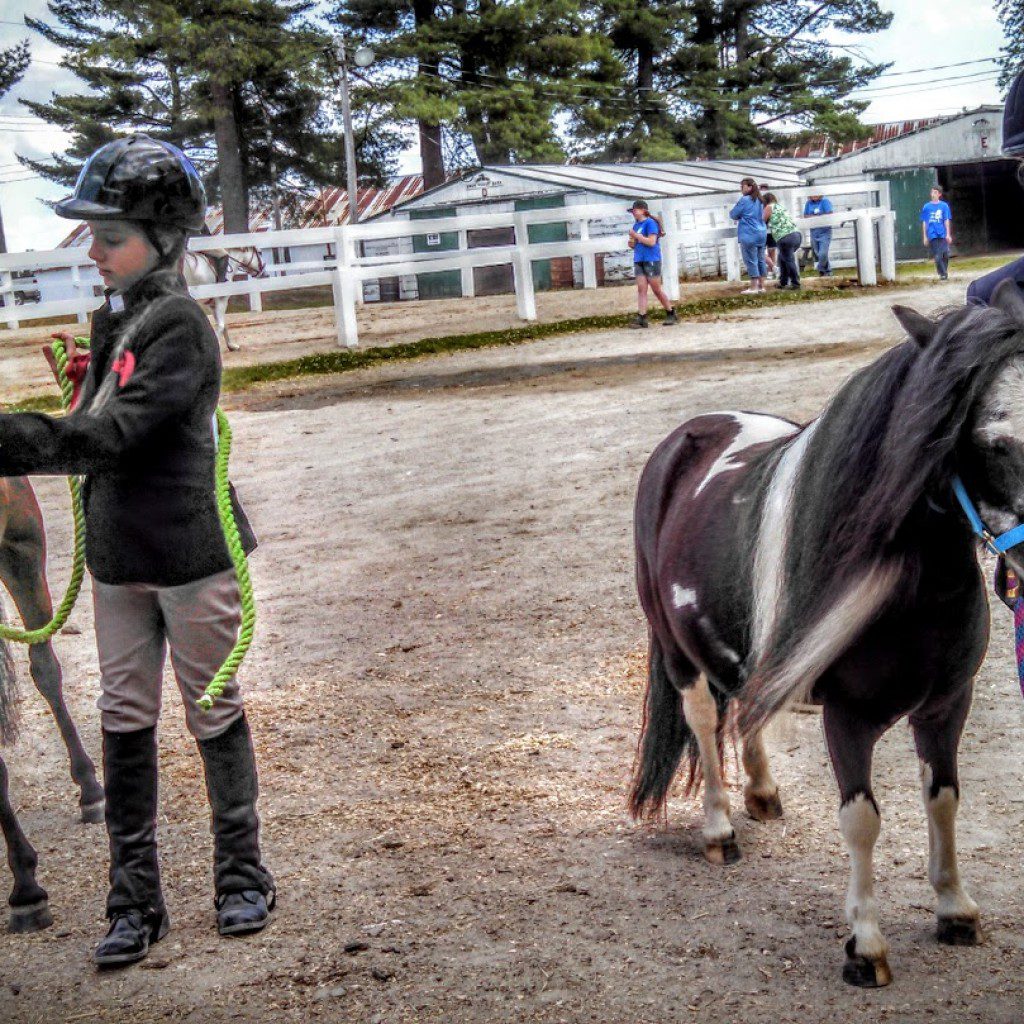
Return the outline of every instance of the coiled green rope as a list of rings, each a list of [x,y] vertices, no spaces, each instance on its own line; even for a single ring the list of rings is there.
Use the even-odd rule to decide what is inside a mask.
[[[206,689],[198,704],[204,710],[210,710],[215,700],[221,696],[226,685],[236,673],[252,641],[256,616],[254,596],[246,557],[233,511],[228,474],[228,468],[232,439],[230,424],[224,412],[218,407],[216,414],[218,440],[215,470],[216,497],[220,522],[237,577],[242,608],[242,620],[236,644]]]
[[[237,640],[232,650],[207,687],[197,704],[207,712],[222,694],[226,685],[236,673],[252,642],[256,616],[254,595],[246,557],[233,511],[228,473],[232,436],[230,424],[224,412],[218,407],[216,414],[218,441],[215,468],[215,490],[219,519],[238,582],[242,609],[242,621]],[[80,478],[72,475],[69,479],[74,521],[74,550],[72,574],[65,595],[52,620],[43,627],[33,630],[19,630],[0,623],[0,637],[6,640],[28,644],[44,643],[65,625],[79,594],[85,567],[85,525]],[[52,347],[56,362],[63,409],[68,410],[73,399],[74,387],[66,372],[68,359],[64,341],[57,339]],[[88,339],[76,338],[76,347],[86,349],[89,345]]]
[[[45,643],[65,625],[78,597],[84,576],[85,564],[85,524],[81,493],[81,479],[76,476],[68,476],[72,504],[74,528],[74,548],[72,572],[63,598],[50,622],[35,630],[22,630],[0,623],[0,639],[32,645]],[[70,408],[73,395],[73,383],[67,378],[66,369],[68,360],[64,341],[58,340],[51,346],[56,360],[61,391],[61,404],[65,410]],[[88,347],[88,339],[75,339],[81,347]]]

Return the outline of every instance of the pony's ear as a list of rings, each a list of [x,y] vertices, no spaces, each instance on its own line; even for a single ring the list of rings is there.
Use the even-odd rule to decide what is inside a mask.
[[[1016,281],[1012,279],[1005,279],[994,290],[990,305],[999,309],[1020,325],[1024,327],[1024,297]]]
[[[892,307],[892,311],[906,332],[922,349],[926,348],[936,333],[937,327],[935,322],[914,310],[906,306],[896,305]]]

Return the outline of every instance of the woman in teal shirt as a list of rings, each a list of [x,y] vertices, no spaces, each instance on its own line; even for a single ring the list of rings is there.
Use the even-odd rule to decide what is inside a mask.
[[[799,290],[801,286],[796,255],[802,241],[802,235],[789,213],[772,192],[763,196],[765,204],[764,216],[769,232],[775,237],[779,255],[779,266],[780,270],[779,287],[784,289]]]

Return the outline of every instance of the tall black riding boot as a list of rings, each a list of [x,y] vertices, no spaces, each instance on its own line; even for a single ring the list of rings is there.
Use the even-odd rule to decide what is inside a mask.
[[[157,793],[158,789],[156,730],[152,728],[127,732],[103,731],[103,752],[106,824],[110,849],[110,890],[107,902],[107,916],[111,923],[108,933],[95,949],[94,960],[99,966],[117,966],[139,961],[147,955],[150,944],[162,938],[170,927],[161,891],[156,840]]]
[[[265,925],[274,906],[275,888],[272,876],[261,862],[259,846],[259,820],[256,810],[258,787],[255,759],[250,730],[244,713],[222,733],[212,739],[197,741],[204,764],[207,790],[212,812],[212,831],[214,838],[214,868],[218,931],[225,936],[261,930]]]

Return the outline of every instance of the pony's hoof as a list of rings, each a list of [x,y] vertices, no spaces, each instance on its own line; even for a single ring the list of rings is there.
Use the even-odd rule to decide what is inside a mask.
[[[978,944],[980,940],[980,933],[979,924],[977,918],[961,917],[939,917],[937,921],[936,936],[938,941],[943,944],[955,946],[973,946]]]
[[[227,350],[232,352],[240,350],[241,345],[238,343],[227,342],[226,346]]]
[[[874,960],[856,953],[855,939],[851,937],[847,942],[845,949],[847,958],[843,968],[843,980],[850,985],[863,988],[876,988],[888,986],[893,978],[886,957],[882,955]]]
[[[754,793],[745,793],[744,797],[746,809],[753,819],[763,822],[780,819],[783,815],[783,807],[777,791],[767,796]]]
[[[45,899],[37,903],[22,907],[12,907],[9,916],[9,932],[16,934],[25,934],[42,930],[53,924],[53,919],[48,908],[48,903]]]
[[[104,822],[105,818],[105,804],[102,799],[94,803],[81,805],[81,822],[87,824],[100,824]]]
[[[734,863],[741,860],[742,856],[740,848],[734,835],[722,840],[705,842],[704,855],[709,862],[716,865],[725,865]]]

